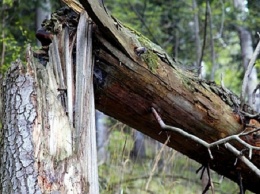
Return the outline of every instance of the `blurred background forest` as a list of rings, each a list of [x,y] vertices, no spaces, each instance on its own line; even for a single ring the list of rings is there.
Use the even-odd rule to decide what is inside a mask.
[[[127,25],[140,32],[162,47],[184,67],[189,69],[202,64],[201,77],[205,79],[215,81],[220,85],[221,79],[227,88],[239,95],[244,71],[260,38],[257,34],[260,30],[260,0],[249,1],[243,0],[215,0],[211,1],[197,0],[105,0],[106,7],[113,15]],[[200,179],[200,172],[196,173],[200,165],[181,154],[161,144],[115,120],[97,112],[97,141],[100,189],[102,193],[201,193],[205,184],[204,178]],[[2,0],[1,6],[0,39],[0,50],[1,54],[0,69],[2,75],[11,63],[18,58],[25,61],[25,49],[29,43],[37,50],[40,46],[35,37],[35,32],[41,26],[41,22],[49,17],[52,12],[64,5],[60,1],[48,0],[29,0],[25,1],[15,0]],[[239,193],[238,185],[212,172],[215,189],[216,193]],[[257,77],[260,71],[260,61],[257,60],[251,76],[249,91],[254,89],[258,83]],[[258,111],[260,105],[254,105]]]

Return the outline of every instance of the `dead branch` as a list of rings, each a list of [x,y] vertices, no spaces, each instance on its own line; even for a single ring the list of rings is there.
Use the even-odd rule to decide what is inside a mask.
[[[245,157],[242,154],[242,152],[237,150],[237,149],[227,142],[231,140],[236,140],[242,144],[249,149],[249,158],[251,158],[252,154],[252,149],[259,150],[260,150],[260,147],[253,146],[247,143],[238,137],[243,133],[237,135],[233,135],[219,140],[212,143],[208,143],[205,141],[195,136],[190,134],[179,128],[167,125],[164,122],[159,115],[156,110],[152,107],[151,110],[159,124],[162,129],[167,130],[173,131],[179,133],[184,136],[202,145],[207,148],[211,159],[213,159],[213,156],[210,150],[211,147],[217,146],[221,144],[224,144],[227,149],[233,153],[238,157],[254,172],[260,177],[260,170],[252,163]]]

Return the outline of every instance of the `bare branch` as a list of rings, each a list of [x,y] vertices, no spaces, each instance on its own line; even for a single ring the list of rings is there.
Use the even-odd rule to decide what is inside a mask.
[[[253,163],[248,160],[245,156],[241,155],[241,152],[235,148],[235,147],[228,143],[225,143],[225,147],[230,151],[235,154],[238,158],[248,166],[252,171],[253,172],[258,175],[259,178],[260,176],[260,171]]]
[[[252,119],[252,118],[256,118],[254,119],[260,118],[260,113],[255,114],[251,114],[241,110],[240,111],[244,116]]]
[[[246,135],[243,132],[237,135],[234,135],[226,137],[222,139],[220,139],[212,143],[208,143],[205,141],[201,139],[196,136],[190,134],[179,128],[167,125],[166,125],[158,114],[156,110],[152,107],[152,111],[154,115],[159,123],[162,129],[173,131],[181,134],[182,135],[191,139],[207,148],[208,148],[209,154],[212,160],[213,158],[210,149],[210,148],[218,145],[223,144],[231,140],[236,140],[249,149],[249,151],[250,153],[252,149],[259,150],[260,150],[260,147],[253,146],[247,143],[243,140],[238,137],[241,136]]]
[[[238,137],[245,134],[243,132],[237,135],[228,136],[228,137],[221,139],[212,143],[208,143],[205,141],[195,136],[190,134],[179,128],[171,126],[165,124],[155,109],[152,106],[151,110],[158,122],[162,129],[171,131],[176,132],[186,137],[191,139],[196,142],[202,145],[207,148],[208,148],[209,154],[211,159],[213,159],[213,157],[210,150],[211,147],[216,146],[222,144],[224,144],[227,149],[233,153],[241,160],[260,177],[260,170],[244,156],[242,155],[241,151],[239,151],[229,143],[226,143],[231,140],[236,140],[249,149],[249,158],[251,159],[253,149],[258,150],[260,150],[260,147],[252,146],[241,139]]]

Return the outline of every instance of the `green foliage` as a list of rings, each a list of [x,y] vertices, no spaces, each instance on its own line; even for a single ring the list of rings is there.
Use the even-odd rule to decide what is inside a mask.
[[[36,29],[36,24],[35,20],[36,16],[36,9],[39,5],[38,1],[33,0],[25,1],[26,2],[15,0],[3,0],[3,1],[0,7],[0,12],[1,10],[0,17],[1,15],[0,30],[1,33],[0,38],[0,53],[2,58],[0,62],[0,73],[3,73],[10,66],[11,62],[19,58],[19,59],[24,60],[24,51],[26,47],[29,42],[32,46],[36,46],[36,39],[35,35]],[[55,4],[57,7],[57,2]]]
[[[0,39],[0,43],[2,46],[2,48],[5,47],[5,59],[3,62],[4,62],[1,67],[0,70],[1,73],[4,73],[10,65],[12,61],[14,61],[18,58],[20,58],[20,53],[22,48],[18,45],[13,36],[9,36],[11,37],[1,37]],[[1,52],[1,53],[4,52],[2,49]]]
[[[14,0],[3,0],[3,5],[6,5],[10,7],[12,6],[14,2],[12,1]]]
[[[35,13],[33,10],[32,12],[34,3],[25,4],[18,1],[13,1],[5,0],[2,5],[0,9],[1,11],[2,21],[0,24],[1,33],[0,42],[0,52],[2,57],[0,71],[3,74],[10,65],[12,61],[14,61],[19,58],[19,59],[23,60],[24,56],[24,51],[27,44],[33,41],[35,42],[34,33],[35,33],[34,26],[34,21]]]

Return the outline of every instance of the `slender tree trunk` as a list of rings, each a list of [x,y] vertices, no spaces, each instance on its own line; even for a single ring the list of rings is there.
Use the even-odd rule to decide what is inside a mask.
[[[196,0],[192,0],[192,9],[194,13],[193,19],[194,21],[194,32],[195,40],[196,56],[196,64],[197,68],[200,64],[199,65],[201,54],[201,43],[200,36],[199,31],[200,33],[199,22],[199,18],[198,13],[199,11],[197,6],[197,2]]]
[[[246,28],[242,27],[237,27],[238,29],[240,40],[241,50],[243,61],[243,65],[244,69],[246,69],[253,54],[252,38],[250,33]],[[252,101],[252,96],[253,92],[256,87],[258,83],[257,75],[257,71],[255,67],[254,67],[250,75],[247,87],[247,100],[249,104],[253,107],[255,107],[255,103],[254,105]]]
[[[106,115],[101,112],[97,110],[96,113],[96,122],[97,140],[97,152],[98,158],[97,156],[98,162],[98,164],[101,164],[105,162],[109,159],[109,152],[107,148],[109,141],[109,133],[108,128],[106,122],[108,118]]]
[[[49,19],[51,14],[51,5],[50,0],[38,0],[37,4],[36,13],[36,29],[42,28],[41,27],[42,22],[46,19]],[[37,41],[38,46],[41,46],[39,41]]]
[[[211,59],[212,67],[211,71],[210,80],[214,81],[215,79],[215,74],[218,68],[218,65],[216,61],[216,56],[214,42],[213,29],[213,25],[211,9],[209,1],[207,1],[208,16],[209,20],[208,23],[209,21],[209,33],[210,43]]]
[[[138,131],[134,130],[133,134],[134,142],[134,146],[132,150],[131,151],[131,157],[138,161],[140,161],[145,158],[146,155],[145,142],[144,134]]]
[[[250,60],[253,55],[253,45],[252,36],[250,32],[243,26],[236,26],[237,29],[239,34],[241,48],[241,52],[243,61],[243,66],[246,71],[247,68]],[[259,112],[260,102],[259,98],[256,99],[258,99],[256,104],[253,103],[253,97],[252,99],[254,89],[257,87],[258,83],[257,75],[257,71],[255,67],[253,67],[253,68],[250,75],[248,80],[247,91],[247,102]],[[245,20],[246,17],[247,19],[246,4],[241,0],[234,0],[234,6],[237,10],[239,14],[237,15],[237,19],[238,21]],[[242,17],[241,19],[241,15],[242,13]]]

